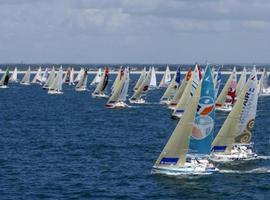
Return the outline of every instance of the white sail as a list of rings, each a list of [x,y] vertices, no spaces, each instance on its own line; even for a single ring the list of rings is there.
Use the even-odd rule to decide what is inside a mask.
[[[166,87],[170,84],[171,80],[171,73],[169,69],[169,66],[167,66],[161,81],[159,85],[159,87]]]
[[[40,66],[37,72],[32,81],[32,83],[39,83],[37,82],[41,83],[42,79],[41,71],[41,67]]]
[[[150,83],[149,84],[149,88],[156,88],[157,87],[156,76],[155,68],[153,67],[149,68],[151,69],[150,73],[151,73]]]
[[[101,80],[102,76],[102,72],[101,68],[99,68],[97,73],[95,77],[91,83],[90,85],[92,85],[90,86],[94,85],[98,84]]]
[[[79,81],[83,75],[84,74],[84,70],[82,67],[78,73],[77,77],[75,78],[74,82],[79,82]]]
[[[246,82],[246,68],[244,67],[239,80],[237,84],[236,91],[236,96],[239,96]]]
[[[93,93],[92,94],[93,97],[101,97],[106,98],[108,97],[105,93],[106,88],[108,84],[109,76],[109,69],[107,66],[102,74],[102,77],[100,82],[97,85]]]
[[[31,70],[30,65],[24,76],[20,83],[20,84],[29,85],[30,85],[30,76]]]
[[[137,90],[145,79],[147,74],[146,69],[146,67],[144,67],[137,82],[136,83],[136,84],[133,89],[133,91]]]
[[[85,67],[84,72],[85,73],[81,76],[79,81],[75,88],[76,91],[85,91],[87,87],[87,79],[88,77],[87,70]]]
[[[126,68],[125,71],[125,76],[124,85],[119,97],[119,101],[124,101],[122,102],[126,101],[128,93],[129,83],[130,81],[129,68]]]
[[[52,83],[49,87],[48,93],[51,94],[58,94],[62,93],[63,76],[63,71],[61,66],[59,70],[57,73],[57,74]]]
[[[55,76],[55,68],[53,67],[49,75],[49,76],[46,81],[43,87],[44,89],[49,88],[52,84],[53,80],[54,82]]]
[[[15,67],[11,76],[9,80],[11,82],[17,82],[17,67]]]
[[[74,69],[72,66],[70,73],[69,85],[74,85]]]
[[[43,82],[43,83],[47,81],[48,75],[48,68],[46,68],[42,76],[41,82]]]

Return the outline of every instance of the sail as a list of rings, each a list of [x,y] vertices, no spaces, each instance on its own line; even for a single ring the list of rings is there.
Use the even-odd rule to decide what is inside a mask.
[[[59,70],[57,73],[57,74],[49,88],[49,90],[60,91],[62,90],[63,76],[63,71],[61,66]]]
[[[262,85],[263,89],[267,89],[269,87],[268,80],[268,76],[266,70],[265,72],[265,68],[262,76],[261,78],[262,80]]]
[[[2,86],[6,85],[7,86],[9,81],[9,77],[10,79],[9,74],[9,68],[7,68],[5,72],[0,81],[0,86]]]
[[[146,77],[147,73],[146,72],[146,68],[144,67],[142,72],[141,73],[141,74],[136,84],[133,89],[133,91],[137,90],[142,83]]]
[[[79,82],[79,81],[83,75],[84,74],[84,70],[82,67],[78,73],[77,77],[75,78],[74,82]]]
[[[9,81],[13,82],[17,82],[17,67],[15,67],[11,76],[9,80]]]
[[[123,88],[127,74],[126,70],[124,69],[123,68],[123,73],[120,74],[119,81],[118,80],[115,86],[114,87],[114,91],[113,89],[112,94],[107,103],[108,104],[118,102],[121,94],[121,92]]]
[[[110,68],[106,67],[105,71],[102,75],[102,79],[101,80],[98,84],[93,93],[94,94],[98,94],[103,93],[108,83],[109,75],[109,69]]]
[[[175,94],[170,102],[170,105],[177,105],[177,104],[179,101],[186,87],[188,82],[190,79],[192,72],[191,68],[190,70],[189,68],[188,72],[187,72],[185,77],[180,86],[176,91]]]
[[[155,166],[161,166],[174,168],[177,167],[183,167],[185,163],[186,159],[186,157],[189,147],[189,143],[191,132],[192,132],[193,124],[198,103],[200,97],[201,85],[199,84],[198,88],[192,99],[191,103],[187,106],[187,108],[168,141],[163,150],[159,156],[155,164]]]
[[[24,76],[20,83],[25,84],[30,84],[30,78],[31,68],[29,67]]]
[[[202,81],[201,86],[201,92],[196,114],[192,131],[190,142],[190,152],[203,155],[209,155],[211,152],[211,144],[213,140],[214,125],[215,119],[215,97],[214,82],[212,73],[211,69],[209,65],[207,65]]]
[[[42,78],[41,73],[41,68],[40,66],[37,72],[32,81],[32,83],[37,83],[39,81],[40,83]]]
[[[70,71],[69,85],[74,84],[74,68],[72,67]]]
[[[156,76],[155,68],[153,67],[149,68],[152,70],[150,72],[151,76],[149,86],[151,88],[156,88],[157,87]]]
[[[44,88],[48,88],[50,85],[51,87],[51,85],[55,78],[55,68],[53,67],[49,75],[49,76],[46,81],[43,87]]]
[[[244,67],[239,80],[237,84],[236,91],[236,96],[239,96],[246,82],[246,68]]]
[[[87,81],[88,73],[87,75],[87,70],[85,67],[84,72],[84,73],[80,78],[80,79],[75,88],[78,89],[86,89],[87,85]]]
[[[124,85],[119,98],[119,101],[126,101],[128,93],[129,82],[130,82],[129,68],[126,68],[125,71],[125,76]]]
[[[217,74],[215,77],[214,83],[215,85],[215,100],[218,96],[218,95],[220,88],[222,76],[221,72],[221,68],[219,67]]]
[[[48,77],[48,68],[46,68],[45,71],[42,76],[41,82],[46,82]]]
[[[147,75],[142,83],[136,91],[134,91],[134,93],[130,99],[136,101],[134,100],[139,100],[141,97],[143,93],[145,95],[148,90],[150,82],[151,75],[150,71],[151,73],[151,69],[150,68],[147,74]]]
[[[257,80],[256,69],[254,68],[249,78],[230,113],[219,131],[212,144],[212,151],[217,151],[221,152],[230,153],[233,145],[235,141],[237,142],[246,143],[250,142],[251,138],[251,131],[254,126],[256,112],[257,106],[258,93],[257,88]]]
[[[166,87],[170,84],[171,78],[171,74],[169,68],[169,66],[167,66],[161,81],[159,85],[159,87]]]
[[[171,100],[173,97],[175,93],[177,88],[179,87],[181,80],[181,76],[180,67],[179,67],[176,72],[172,80],[160,100],[162,101],[167,100]]]
[[[234,68],[234,74],[233,72],[234,76],[232,78],[229,88],[226,98],[226,101],[224,102],[234,105],[234,104],[236,100],[236,94],[237,96],[236,92],[237,80],[236,70]]]
[[[102,73],[101,68],[99,68],[97,73],[90,85],[92,86],[98,84],[100,82],[102,75]]]
[[[125,69],[122,67],[124,66],[120,66],[120,70],[119,68],[117,75],[113,84],[111,88],[113,94],[113,90],[114,90],[116,85],[117,85],[120,80],[120,76],[124,76],[123,75]]]
[[[198,85],[199,85],[201,74],[200,76],[200,71],[197,64],[196,65],[194,71],[191,76],[190,80],[189,80],[187,85],[181,97],[174,110],[172,115],[183,114],[186,107],[189,103],[189,102],[193,96],[196,90]]]
[[[236,80],[236,71],[234,67],[232,74],[231,74],[223,88],[216,101],[216,106],[221,107],[223,106],[226,100],[227,95],[229,91],[230,85],[231,87],[231,82],[234,80]]]

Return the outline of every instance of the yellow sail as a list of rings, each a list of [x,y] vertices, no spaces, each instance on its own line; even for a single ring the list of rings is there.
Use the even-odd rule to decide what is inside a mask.
[[[247,99],[251,90],[255,89],[254,93],[255,91],[256,93],[257,89],[256,84],[252,84],[257,82],[257,78],[256,80],[252,79],[252,77],[256,76],[256,70],[253,70],[253,72],[250,77],[251,77],[247,82],[241,92],[234,106],[231,111],[220,130],[217,135],[212,144],[212,149],[215,151],[220,151],[226,153],[230,153],[232,149],[232,147],[235,141],[236,136],[238,136],[241,129],[240,130],[242,123],[240,121],[243,116],[245,105],[249,103]],[[255,102],[256,104],[257,106],[257,102]]]
[[[164,148],[157,160],[155,164],[155,166],[177,167],[183,167],[185,163],[186,159],[186,155],[188,151],[189,145],[189,141],[192,130],[197,107],[200,97],[201,87],[201,83],[200,83],[196,90],[191,102],[185,111],[181,119],[178,123],[176,127]]]
[[[176,80],[177,73],[175,73],[173,78],[166,90],[160,100],[162,101],[163,100],[170,100],[174,94],[176,88],[176,84],[175,80]]]
[[[124,84],[124,82],[126,78],[127,75],[123,70],[120,74],[119,79],[115,81],[117,81],[112,92],[112,94],[107,103],[107,104],[110,103],[116,103],[114,102],[118,101],[122,88]],[[124,73],[122,76],[121,73]]]
[[[236,96],[239,96],[246,82],[246,68],[244,67],[239,80],[237,84],[236,91]]]

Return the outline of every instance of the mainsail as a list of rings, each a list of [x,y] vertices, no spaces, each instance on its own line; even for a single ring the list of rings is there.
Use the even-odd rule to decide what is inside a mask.
[[[167,66],[161,81],[159,85],[159,87],[166,87],[170,84],[171,78],[171,73],[169,69],[169,66]]]
[[[17,67],[15,67],[11,76],[9,80],[11,82],[17,82]]]
[[[146,72],[146,68],[144,67],[136,84],[133,89],[133,91],[136,91],[143,82],[145,80],[147,73]]]
[[[244,67],[239,80],[237,84],[236,91],[236,96],[239,96],[246,82],[246,68]]]
[[[256,113],[258,96],[257,85],[257,79],[256,70],[257,69],[253,68],[252,72],[247,82],[241,92],[234,106],[231,111],[220,130],[214,140],[212,144],[212,151],[217,152],[221,152],[230,153],[232,149],[233,144],[236,142],[245,143],[249,143],[252,135],[251,132],[254,126]]]
[[[31,70],[30,65],[24,76],[20,83],[22,84],[29,85],[30,83],[30,76]]]
[[[109,69],[107,66],[105,69],[105,72],[103,73],[101,81],[99,82],[96,88],[93,93],[93,95],[105,94],[104,93],[104,92],[108,83],[109,75]]]
[[[99,68],[97,73],[90,85],[93,86],[91,85],[96,85],[97,84],[101,81],[102,75],[102,73],[101,68]]]
[[[151,73],[150,79],[149,88],[156,88],[157,87],[156,76],[155,68],[153,67],[151,67],[150,70],[150,75]]]
[[[0,87],[6,87],[8,85],[9,79],[9,68],[7,68],[5,72],[0,81]]]
[[[49,89],[48,93],[50,93],[52,91],[58,92],[58,93],[62,91],[63,77],[63,71],[61,66],[59,70],[57,73],[57,74],[52,83],[49,87]]]
[[[37,83],[42,81],[42,77],[41,72],[42,71],[40,66],[37,72],[32,81],[32,83]]]
[[[220,89],[222,76],[221,72],[221,68],[220,66],[215,77],[214,83],[215,89],[215,100],[218,96],[218,94]]]
[[[52,85],[53,82],[55,78],[55,68],[53,67],[49,75],[49,76],[46,81],[43,87],[45,89]]]
[[[88,78],[87,70],[88,72],[87,68],[84,69],[84,73],[80,78],[80,79],[75,88],[77,90],[86,90],[87,84],[87,76]]]
[[[70,71],[69,85],[74,85],[74,68],[72,67]]]
[[[46,82],[48,77],[48,68],[46,68],[42,76],[42,80],[41,78],[42,81],[40,82]]]

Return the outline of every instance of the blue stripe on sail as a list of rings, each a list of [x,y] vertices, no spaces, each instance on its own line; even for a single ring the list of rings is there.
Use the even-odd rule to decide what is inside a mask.
[[[176,113],[184,113],[184,110],[182,109],[178,110],[176,110]]]
[[[161,159],[160,164],[176,164],[178,162],[179,158],[167,157],[165,157]]]
[[[225,151],[227,146],[214,146],[212,149],[213,152],[224,152]]]

